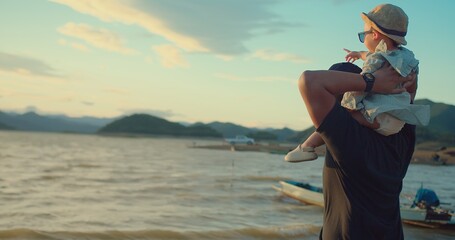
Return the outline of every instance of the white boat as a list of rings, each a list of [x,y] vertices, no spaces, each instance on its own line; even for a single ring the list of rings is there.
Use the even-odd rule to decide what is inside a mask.
[[[411,205],[402,205],[400,208],[401,217],[403,222],[414,225],[433,228],[444,227],[455,228],[455,215],[453,210],[442,208],[439,205],[439,200],[432,190],[425,189],[421,189],[417,192],[416,197],[415,204]],[[276,190],[284,195],[304,203],[324,207],[324,203],[322,189],[309,184],[295,181],[279,181],[280,186],[271,186]],[[423,199],[423,195],[421,190],[426,190],[434,194],[433,200],[429,199]],[[424,203],[437,200],[437,204],[429,205]],[[424,206],[421,205],[423,201]]]
[[[279,181],[280,186],[271,186],[276,190],[289,197],[295,199],[304,203],[319,206],[324,208],[324,201],[322,192],[322,188],[316,187],[309,184],[300,182],[292,181]]]
[[[422,209],[418,207],[405,206],[401,206],[400,210],[401,214],[402,221],[409,224],[426,227],[432,228],[445,227],[455,227],[455,222],[454,211],[449,209],[444,209],[439,207],[426,209]]]
[[[446,208],[441,207],[439,199],[434,191],[430,189],[426,189],[422,186],[417,192],[414,200],[412,205],[403,205],[400,207],[401,215],[403,222],[410,224],[421,226],[434,228],[439,227],[455,227],[455,215],[453,210]]]

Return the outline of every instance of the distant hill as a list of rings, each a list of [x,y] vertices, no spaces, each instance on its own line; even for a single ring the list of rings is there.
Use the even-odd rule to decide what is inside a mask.
[[[288,137],[286,140],[290,142],[296,142],[301,143],[309,137],[315,130],[316,129],[312,126],[302,131],[296,133]]]
[[[231,138],[237,135],[247,135],[260,140],[263,136],[263,140],[270,139],[281,141],[285,141],[292,135],[296,134],[296,131],[288,128],[277,129],[271,128],[267,128],[263,129],[259,128],[250,128],[235,124],[227,122],[221,122],[215,121],[217,122],[212,122],[207,124],[207,125],[221,133],[225,138]],[[270,134],[265,135],[266,132]]]
[[[0,130],[12,130],[13,128],[7,125],[0,122]]]
[[[15,114],[0,112],[0,122],[17,130],[30,131],[55,132],[67,132],[90,133],[95,133],[99,127],[93,125],[74,122],[67,120],[61,119],[57,119],[46,116],[42,116],[34,112],[30,112],[22,114]]]
[[[420,100],[416,100],[414,104],[421,104],[430,105],[431,111],[431,115],[430,122],[428,126],[417,126],[417,137],[419,142],[431,140],[436,141],[440,141],[455,144],[455,106],[442,103],[437,103],[427,99],[422,99]]]
[[[425,127],[429,129],[433,132],[438,133],[448,133],[455,134],[455,106],[443,103],[439,103],[433,102],[427,99],[423,99],[421,100],[416,100],[415,104],[423,104],[430,105],[431,111],[431,119],[429,125]]]
[[[217,122],[211,122],[206,125],[214,129],[223,135],[223,137],[228,138],[234,137],[237,135],[246,135],[252,132],[252,129],[239,125],[227,122],[221,122],[215,121]]]
[[[287,128],[284,128],[280,129],[265,129],[268,131],[273,134],[277,136],[277,140],[282,141],[288,141],[288,139],[297,133],[297,131]]]
[[[311,127],[303,131],[297,131],[287,128],[280,129],[268,128],[249,128],[233,123],[216,121],[207,124],[201,123],[176,123],[167,121],[163,119],[143,114],[138,114],[127,117],[111,118],[81,117],[74,118],[61,115],[47,115],[43,116],[33,112],[29,112],[24,114],[10,113],[0,112],[0,129],[10,129],[30,131],[68,132],[91,133],[96,133],[100,128],[102,132],[121,132],[155,134],[163,134],[177,136],[207,136],[222,137],[226,138],[238,135],[245,135],[254,136],[257,140],[266,139],[275,139],[279,141],[301,142],[305,139],[315,130]],[[416,104],[426,104],[431,106],[431,118],[430,123],[427,127],[417,126],[417,142],[430,141],[437,141],[442,142],[448,145],[455,145],[455,106],[442,103],[437,103],[427,99],[416,100]]]
[[[177,136],[186,136],[209,137],[221,137],[221,134],[208,126],[201,124],[194,125],[186,127],[178,123],[171,122],[164,119],[146,114],[135,114],[114,121],[101,128],[97,133],[102,133],[114,134],[119,133],[142,134],[164,135]]]
[[[93,126],[99,128],[100,128],[113,121],[122,117],[111,118],[97,117],[83,116],[85,117],[69,117],[65,115],[46,115],[46,117],[50,117],[48,118],[63,120],[69,122],[80,124]]]

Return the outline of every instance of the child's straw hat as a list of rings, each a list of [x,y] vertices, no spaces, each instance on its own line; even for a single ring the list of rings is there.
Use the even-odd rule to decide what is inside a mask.
[[[367,14],[362,12],[361,16],[365,23],[369,24],[376,30],[390,38],[399,44],[403,45],[407,44],[405,37],[407,33],[408,21],[408,17],[405,13],[400,7],[390,4],[383,4],[376,7]]]

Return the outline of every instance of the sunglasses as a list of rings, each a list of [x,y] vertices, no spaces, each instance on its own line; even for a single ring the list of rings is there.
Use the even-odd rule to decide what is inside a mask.
[[[370,31],[366,31],[358,33],[358,36],[361,43],[364,43],[365,37],[366,35],[373,32],[372,30],[368,30]]]

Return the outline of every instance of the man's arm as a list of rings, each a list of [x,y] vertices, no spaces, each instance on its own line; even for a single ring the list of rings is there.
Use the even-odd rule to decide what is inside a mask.
[[[299,90],[315,127],[318,128],[322,123],[324,119],[333,107],[336,101],[335,96],[342,94],[348,91],[364,91],[366,84],[363,78],[360,74],[336,71],[304,71],[299,79],[298,84]],[[374,73],[376,79],[372,91],[380,93],[400,93],[406,90],[404,88],[396,89],[397,84],[412,80],[415,80],[415,76],[412,78],[402,78],[392,67],[384,67]]]

